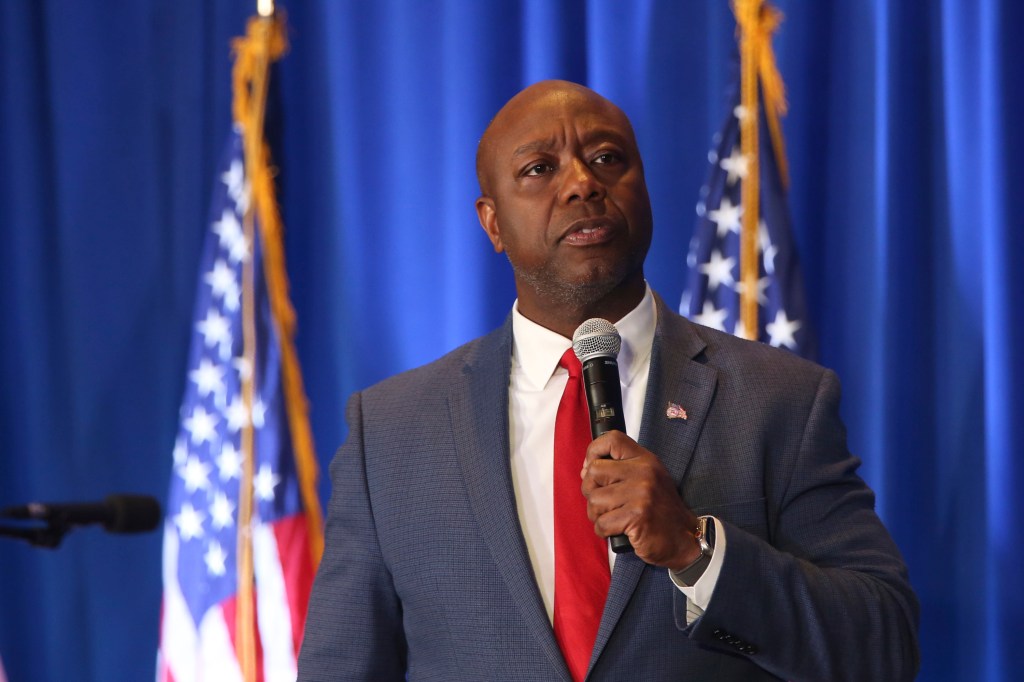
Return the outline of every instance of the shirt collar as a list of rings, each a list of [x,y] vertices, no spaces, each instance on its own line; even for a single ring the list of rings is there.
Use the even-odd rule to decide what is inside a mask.
[[[513,304],[512,317],[513,343],[512,367],[524,381],[524,387],[534,390],[542,390],[558,368],[558,363],[565,350],[571,346],[571,340],[528,319],[519,312],[518,300]],[[622,340],[622,345],[618,357],[620,379],[626,386],[630,385],[640,370],[647,365],[651,353],[656,323],[656,308],[652,292],[648,284],[643,298],[637,306],[615,324]]]

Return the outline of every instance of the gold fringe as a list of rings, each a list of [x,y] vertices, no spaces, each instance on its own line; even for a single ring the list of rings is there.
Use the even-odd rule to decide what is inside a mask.
[[[784,83],[778,70],[771,44],[772,36],[782,22],[783,14],[762,0],[732,0],[732,8],[737,21],[741,75],[741,95],[740,100],[744,115],[741,121],[741,152],[747,160],[747,176],[743,179],[742,194],[743,213],[741,237],[741,281],[740,322],[747,339],[756,339],[758,335],[759,224],[760,214],[759,198],[760,172],[758,115],[759,117],[759,87],[765,103],[765,115],[783,186],[788,187],[789,177],[780,120],[787,110]]]
[[[254,17],[248,21],[246,37],[234,40],[232,44],[235,55],[233,74],[233,117],[242,132],[245,155],[246,177],[250,184],[250,204],[246,214],[246,227],[251,224],[254,215],[258,217],[266,278],[272,316],[276,324],[281,350],[284,398],[308,529],[313,567],[318,566],[323,549],[322,512],[316,488],[318,470],[308,412],[308,405],[294,342],[296,316],[289,299],[283,244],[283,226],[277,204],[268,148],[263,138],[263,132],[269,65],[283,55],[287,49],[284,16],[279,12],[273,17]],[[239,590],[237,619],[238,653],[245,680],[256,680],[255,614],[253,608],[252,538],[240,532]],[[249,529],[252,515],[252,453],[249,452],[240,501],[239,529]],[[251,392],[247,404],[251,409]]]

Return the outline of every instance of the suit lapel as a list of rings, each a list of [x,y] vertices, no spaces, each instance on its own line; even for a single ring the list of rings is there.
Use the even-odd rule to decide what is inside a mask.
[[[454,379],[448,398],[457,454],[470,503],[492,557],[524,619],[554,667],[566,681],[571,679],[551,627],[534,575],[519,521],[511,473],[508,422],[508,387],[511,365],[511,317],[502,328],[483,338],[475,352],[463,368],[463,376]]]
[[[717,379],[715,370],[695,360],[706,346],[694,330],[692,324],[669,310],[655,293],[657,305],[657,322],[638,444],[657,454],[680,489],[713,397]],[[602,652],[631,598],[647,564],[631,554],[617,556],[607,601],[591,661],[591,667]],[[670,419],[667,412],[670,402],[686,411],[686,419],[678,415]]]

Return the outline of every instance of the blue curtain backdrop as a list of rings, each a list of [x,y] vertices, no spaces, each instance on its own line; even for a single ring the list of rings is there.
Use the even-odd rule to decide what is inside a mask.
[[[792,171],[791,207],[822,363],[839,371],[850,442],[878,496],[878,507],[908,561],[922,604],[923,680],[1011,680],[1024,668],[1017,634],[1024,619],[1022,508],[1024,420],[1024,273],[1022,87],[1024,5],[1012,0],[822,2],[777,0],[787,18],[775,43],[792,110],[784,125]],[[587,83],[620,104],[634,122],[645,159],[657,226],[646,274],[668,301],[678,300],[708,147],[725,114],[734,22],[724,0],[291,1],[278,3],[289,11],[292,51],[276,69],[270,127],[277,159],[293,297],[320,461],[324,467],[344,436],[343,405],[351,391],[427,361],[500,323],[514,298],[510,270],[475,223],[474,144],[491,115],[520,87],[555,76]],[[200,249],[215,161],[229,127],[229,38],[242,32],[255,2],[3,0],[0,14],[0,504],[98,498],[118,490],[166,496]],[[0,655],[12,681],[148,679],[153,675],[161,587],[159,535],[115,537],[92,530],[75,533],[55,552],[0,539]]]

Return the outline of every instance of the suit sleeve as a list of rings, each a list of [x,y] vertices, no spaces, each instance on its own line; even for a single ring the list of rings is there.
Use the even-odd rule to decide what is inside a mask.
[[[325,531],[325,550],[312,591],[298,666],[298,680],[311,682],[317,680],[405,680],[407,649],[403,632],[401,606],[380,549],[369,491],[364,443],[361,394],[357,393],[350,399],[347,411],[349,436],[331,463],[332,492]]]
[[[794,456],[768,454],[766,492],[769,509],[769,542],[734,525],[726,524],[728,547],[717,585],[703,617],[693,627],[689,636],[705,647],[751,657],[760,667],[786,680],[911,680],[920,664],[916,636],[918,608],[900,553],[874,511],[874,495],[856,473],[860,461],[847,451],[844,427],[838,415],[840,385],[834,373],[824,369]]]

